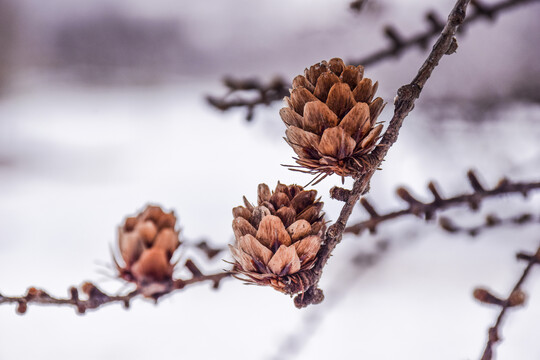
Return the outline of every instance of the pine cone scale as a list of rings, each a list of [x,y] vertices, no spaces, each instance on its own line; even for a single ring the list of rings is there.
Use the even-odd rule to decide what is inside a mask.
[[[330,110],[331,110],[336,114],[338,118],[342,119],[356,103],[356,101],[348,85],[344,83],[337,83],[330,89],[326,103]]]
[[[281,245],[268,263],[268,266],[272,273],[279,276],[282,276],[294,273],[300,271],[300,260],[297,254],[294,246],[289,246]]]
[[[313,92],[314,94],[320,101],[325,102],[327,101],[329,93],[331,89],[335,84],[340,82],[340,80],[334,73],[330,72],[325,72],[320,76]]]
[[[310,91],[302,87],[298,87],[300,88],[292,89],[290,97],[293,108],[298,114],[303,115],[304,107],[307,102],[318,100]]]
[[[347,134],[356,142],[364,135],[364,131],[367,133],[371,127],[370,120],[369,106],[365,103],[357,103],[349,112],[338,125],[339,127],[344,129]]]

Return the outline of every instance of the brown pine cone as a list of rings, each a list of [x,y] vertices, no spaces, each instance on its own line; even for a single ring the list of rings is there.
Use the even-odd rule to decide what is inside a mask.
[[[171,263],[172,255],[180,245],[179,232],[175,230],[176,218],[173,212],[165,213],[159,206],[147,206],[145,210],[134,217],[128,217],[118,231],[118,247],[124,266],[120,266],[118,260],[114,260],[120,277],[127,281],[134,282],[143,295],[150,297],[154,297],[167,291],[172,285],[172,277],[175,264]]]
[[[301,274],[313,266],[322,241],[321,237],[325,228],[322,211],[323,203],[316,199],[317,194],[315,190],[305,191],[301,186],[295,185],[287,186],[279,183],[272,193],[266,184],[259,184],[258,189],[258,206],[252,206],[244,196],[244,206],[234,207],[233,212],[233,228],[236,240],[234,245],[230,245],[231,252],[235,260],[234,269],[239,275],[243,275],[242,280],[261,285],[269,285],[282,292],[292,294],[304,291],[304,278]]]
[[[299,75],[294,79],[290,97],[285,97],[288,107],[280,109],[280,115],[287,127],[286,140],[299,157],[294,158],[299,166],[290,166],[298,170],[317,175],[318,181],[329,175],[335,173],[343,177],[363,173],[369,163],[367,156],[375,147],[383,126],[375,121],[385,105],[380,97],[373,99],[379,83],[372,84],[370,78],[363,78],[364,67],[360,66],[345,65],[341,59],[334,58],[327,62],[323,61],[305,70],[305,76]]]

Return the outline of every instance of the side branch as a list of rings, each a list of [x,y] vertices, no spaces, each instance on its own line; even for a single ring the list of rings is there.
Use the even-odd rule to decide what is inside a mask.
[[[247,111],[246,120],[251,121],[253,117],[255,108],[259,105],[269,105],[276,101],[282,100],[285,96],[289,95],[289,90],[290,85],[281,78],[277,76],[266,85],[255,79],[238,79],[226,78],[223,83],[228,89],[227,93],[224,97],[208,96],[206,98],[207,102],[212,106],[220,110],[225,111],[232,108],[239,107],[245,107]],[[237,97],[231,98],[232,95],[242,91],[248,91],[256,93],[249,99]]]
[[[458,0],[450,14],[446,25],[428,57],[411,83],[400,88],[395,103],[394,115],[379,145],[372,154],[371,165],[367,171],[356,179],[347,200],[336,222],[328,229],[316,263],[306,276],[308,290],[295,298],[295,305],[300,308],[319,303],[324,299],[323,293],[317,286],[324,267],[336,245],[340,242],[348,220],[357,201],[368,189],[370,180],[377,168],[378,169],[390,147],[394,144],[397,139],[399,131],[405,118],[414,107],[415,101],[419,96],[426,82],[444,54],[451,54],[456,49],[456,41],[454,37],[459,26],[465,19],[466,9],[470,0]]]
[[[492,360],[494,352],[494,347],[496,343],[500,341],[500,336],[499,331],[508,309],[512,307],[523,305],[525,301],[525,294],[521,288],[528,276],[529,276],[534,265],[540,264],[540,246],[534,254],[527,254],[521,253],[517,254],[517,259],[527,261],[527,265],[507,298],[503,300],[495,296],[485,289],[481,288],[475,289],[473,296],[481,302],[493,305],[500,306],[501,310],[494,325],[488,329],[488,339],[482,355],[481,360]]]
[[[465,234],[472,237],[476,236],[485,230],[507,225],[522,226],[526,224],[540,223],[540,217],[529,213],[523,213],[516,216],[501,218],[494,214],[490,214],[486,215],[484,222],[475,226],[466,227],[458,225],[448,217],[441,217],[439,220],[439,225],[446,231],[453,234]]]
[[[0,294],[0,305],[5,304],[17,304],[17,313],[24,314],[27,310],[29,304],[48,305],[62,305],[73,306],[79,314],[84,314],[87,310],[91,310],[99,308],[104,305],[114,303],[121,303],[125,308],[129,308],[131,300],[142,295],[137,289],[124,295],[110,295],[106,293],[91,282],[86,282],[79,289],[85,294],[86,300],[79,297],[80,290],[76,287],[69,287],[69,298],[58,298],[49,294],[44,290],[33,287],[29,288],[25,295],[17,297],[11,297]],[[192,278],[184,280],[180,279],[173,280],[167,287],[167,290],[152,297],[155,302],[163,296],[197,283],[208,281],[213,282],[213,288],[217,290],[221,281],[231,275],[229,271],[207,275],[202,274],[192,262],[194,268],[186,265],[190,271],[194,274]]]
[[[423,49],[427,49],[428,44],[431,39],[440,33],[443,28],[444,24],[435,12],[427,12],[425,17],[430,26],[427,30],[408,38],[403,37],[394,27],[388,26],[383,30],[390,43],[386,48],[382,49],[360,59],[349,61],[350,64],[368,66],[393,57],[398,57],[406,51],[415,47],[419,47]],[[471,5],[475,11],[463,22],[460,31],[470,24],[484,18],[492,21],[500,13],[511,8],[530,3],[538,2],[538,0],[507,0],[491,5],[486,5],[478,0],[472,0]]]
[[[224,84],[228,90],[224,97],[207,96],[207,100],[210,105],[222,111],[237,107],[244,107],[247,111],[246,120],[251,121],[253,117],[255,108],[260,105],[268,105],[274,102],[282,100],[284,96],[288,96],[288,89],[292,86],[278,77],[266,84],[262,83],[256,79],[237,79],[225,78]],[[410,37],[404,37],[394,26],[386,26],[383,30],[384,36],[389,39],[389,44],[385,47],[360,59],[349,60],[348,64],[369,66],[391,58],[400,56],[405,52],[416,47],[427,49],[430,41],[439,34],[445,25],[435,12],[426,12],[425,18],[429,25],[426,30]],[[485,5],[479,0],[475,0],[470,2],[475,11],[464,21],[460,28],[462,31],[465,25],[469,25],[481,19],[495,20],[496,16],[505,11],[521,5],[531,4],[540,2],[539,0],[506,0],[490,5]],[[240,91],[247,91],[254,92],[253,96],[231,98],[231,95]],[[363,1],[354,1],[351,6],[362,6]]]
[[[506,179],[501,179],[497,185],[491,189],[486,189],[482,186],[478,187],[473,186],[473,192],[467,194],[463,194],[448,198],[443,198],[434,182],[430,182],[428,188],[433,196],[433,201],[425,203],[415,198],[405,188],[398,188],[396,191],[399,197],[409,204],[408,208],[391,212],[384,214],[379,214],[371,203],[367,199],[362,198],[360,203],[370,215],[370,218],[350,226],[345,229],[345,233],[352,233],[358,235],[367,230],[374,233],[378,224],[407,215],[415,215],[428,220],[432,219],[437,211],[441,211],[448,208],[466,204],[474,210],[478,209],[482,200],[486,198],[518,193],[526,197],[529,192],[540,189],[540,182],[511,182]],[[468,174],[469,179],[474,178],[475,182],[471,181],[471,184],[479,184],[477,177],[472,170]]]

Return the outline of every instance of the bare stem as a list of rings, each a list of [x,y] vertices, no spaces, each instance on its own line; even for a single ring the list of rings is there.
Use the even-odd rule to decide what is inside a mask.
[[[276,77],[265,85],[256,79],[225,79],[224,83],[228,90],[227,94],[222,97],[208,96],[207,100],[211,106],[223,111],[238,107],[246,108],[247,112],[246,118],[249,122],[253,117],[255,108],[260,105],[268,105],[274,102],[282,100],[286,96],[291,85],[279,78]],[[426,30],[410,37],[404,37],[394,26],[385,26],[384,33],[390,43],[385,47],[359,59],[349,60],[347,63],[366,66],[372,65],[391,58],[397,57],[416,47],[427,49],[431,39],[440,34],[445,24],[435,12],[427,12],[425,16],[429,26]],[[470,1],[475,11],[463,21],[460,30],[469,25],[481,19],[494,20],[497,15],[520,5],[531,4],[540,2],[539,0],[506,0],[490,5],[485,5],[480,0]],[[255,91],[255,97],[244,98],[240,97],[231,98],[231,95],[239,91]],[[354,3],[363,3],[363,1],[358,1]]]
[[[478,188],[468,194],[463,194],[448,198],[442,198],[436,186],[433,182],[429,183],[428,188],[432,192],[434,199],[433,201],[426,203],[416,199],[403,188],[397,190],[398,195],[402,198],[409,204],[408,208],[391,212],[384,214],[379,214],[370,202],[363,198],[360,203],[370,214],[370,218],[347,227],[344,231],[346,233],[360,234],[367,229],[371,232],[375,232],[378,224],[407,215],[414,215],[425,218],[427,220],[431,219],[436,212],[452,207],[468,204],[471,208],[475,209],[479,206],[481,201],[486,198],[515,193],[521,194],[525,196],[531,191],[540,189],[540,182],[511,182],[503,178],[496,187],[490,189]],[[475,174],[470,171],[469,174]]]
[[[388,151],[398,138],[398,134],[405,118],[411,111],[425,84],[443,56],[455,52],[457,42],[454,36],[460,24],[464,22],[467,6],[470,0],[458,0],[450,13],[447,22],[428,57],[411,83],[403,86],[398,91],[398,95],[394,103],[395,107],[393,117],[378,146],[371,155],[371,165],[367,172],[356,179],[346,202],[337,220],[328,230],[324,239],[324,243],[318,255],[318,259],[313,268],[306,276],[308,282],[307,291],[295,297],[295,304],[299,309],[312,304],[320,303],[324,298],[322,291],[317,286],[324,267],[334,249],[341,240],[348,220],[357,201],[367,191],[371,177],[382,162]]]
[[[494,351],[494,345],[500,341],[499,331],[508,309],[517,305],[521,305],[523,301],[518,302],[512,301],[512,297],[518,294],[522,294],[521,287],[531,272],[533,266],[540,263],[540,246],[534,255],[518,254],[518,259],[527,259],[527,265],[523,271],[522,274],[514,286],[507,299],[501,302],[501,310],[494,325],[488,329],[488,338],[481,360],[492,360]]]
[[[29,304],[48,305],[61,305],[74,306],[79,314],[83,314],[88,310],[96,309],[104,305],[114,303],[122,303],[125,308],[129,308],[130,301],[141,294],[137,289],[124,295],[111,295],[107,294],[92,283],[88,282],[82,285],[80,289],[86,295],[86,299],[79,299],[79,289],[76,287],[70,287],[69,291],[70,297],[66,298],[59,298],[49,295],[46,291],[32,287],[28,289],[26,295],[15,297],[8,297],[0,294],[0,305],[5,304],[17,304],[17,311],[20,315],[25,313]],[[153,296],[153,300],[156,301],[161,297],[194,284],[209,281],[213,281],[213,287],[217,289],[221,281],[225,278],[230,276],[231,272],[223,272],[209,275],[201,274],[185,280],[181,279],[174,280],[169,283],[166,291]]]
[[[438,35],[444,25],[435,12],[429,12],[424,16],[431,26],[425,31],[408,38],[404,37],[391,26],[385,27],[385,34],[390,43],[387,47],[377,51],[360,59],[350,61],[349,63],[353,64],[366,66],[374,64],[393,57],[397,57],[401,55],[406,51],[416,47],[426,48],[429,40]],[[481,19],[485,19],[494,20],[497,15],[506,10],[522,5],[530,3],[538,2],[538,0],[507,0],[491,5],[485,5],[479,1],[471,1],[471,5],[475,10],[462,24],[460,30],[469,25]]]

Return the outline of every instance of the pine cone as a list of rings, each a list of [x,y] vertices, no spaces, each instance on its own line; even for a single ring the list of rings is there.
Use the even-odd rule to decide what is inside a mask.
[[[267,184],[259,184],[258,189],[258,206],[252,206],[244,196],[244,206],[234,207],[233,212],[233,228],[236,240],[234,245],[230,245],[231,252],[235,260],[234,270],[239,274],[244,276],[242,280],[261,285],[269,285],[282,292],[292,294],[304,291],[305,278],[301,274],[313,266],[322,241],[321,237],[325,228],[322,211],[323,203],[316,199],[317,194],[315,190],[305,191],[301,186],[295,185],[287,186],[279,183],[272,194]]]
[[[364,67],[360,66],[345,65],[341,59],[333,58],[329,62],[323,61],[305,70],[305,76],[299,75],[294,79],[290,97],[285,97],[288,107],[280,109],[280,115],[287,127],[285,139],[299,157],[295,158],[297,165],[290,168],[306,168],[305,172],[322,176],[318,181],[329,175],[335,173],[343,177],[363,173],[369,163],[368,155],[375,147],[383,126],[375,122],[384,106],[383,101],[380,97],[372,100],[378,86],[378,82],[373,83],[369,78],[363,78]]]
[[[179,237],[179,232],[175,230],[176,218],[173,212],[165,213],[159,206],[147,206],[145,210],[136,216],[126,218],[125,223],[119,227],[118,238],[118,247],[124,266],[120,266],[117,260],[114,260],[120,277],[136,284],[138,289],[147,297],[156,297],[168,291],[172,285],[172,277],[175,264],[170,263],[173,254],[180,244]]]

